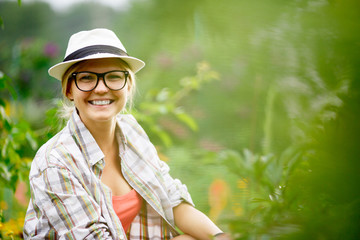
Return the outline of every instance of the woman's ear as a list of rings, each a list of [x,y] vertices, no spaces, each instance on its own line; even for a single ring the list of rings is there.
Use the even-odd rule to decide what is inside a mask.
[[[66,94],[66,97],[71,101],[75,100],[73,99],[73,95],[71,89],[69,89]]]

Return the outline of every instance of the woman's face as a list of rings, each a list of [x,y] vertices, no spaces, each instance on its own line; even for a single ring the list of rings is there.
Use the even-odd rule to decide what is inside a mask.
[[[127,83],[123,89],[115,91],[108,88],[104,83],[103,79],[101,77],[96,88],[89,92],[84,92],[78,89],[75,84],[75,81],[72,81],[70,89],[67,95],[68,98],[73,100],[76,108],[77,108],[80,116],[85,125],[101,123],[105,123],[113,120],[116,116],[125,106],[130,89],[130,85]],[[77,67],[76,72],[87,71],[98,73],[102,73],[115,70],[126,70],[118,59],[110,58],[105,58],[103,59],[96,59],[84,61]]]

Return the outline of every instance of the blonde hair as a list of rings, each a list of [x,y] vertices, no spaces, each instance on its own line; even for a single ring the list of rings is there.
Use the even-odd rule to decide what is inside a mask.
[[[62,92],[63,98],[62,103],[62,107],[59,111],[59,113],[60,117],[68,119],[71,115],[74,109],[74,105],[72,101],[67,96],[70,90],[73,79],[72,78],[72,74],[77,71],[86,60],[75,63],[75,64],[72,65],[67,69],[62,78],[61,84],[62,86]],[[129,65],[124,61],[118,58],[120,65],[125,68],[123,69],[129,72],[127,83],[129,85],[130,89],[128,96],[127,102],[125,107],[122,111],[126,111],[131,109],[133,105],[133,100],[136,90],[136,81],[134,72],[130,69]]]

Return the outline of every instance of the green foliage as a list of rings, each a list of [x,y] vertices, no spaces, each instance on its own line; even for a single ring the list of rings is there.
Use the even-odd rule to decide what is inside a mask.
[[[1,129],[0,144],[1,148],[0,163],[0,181],[3,186],[7,186],[12,189],[15,190],[18,180],[26,180],[33,151],[35,151],[37,147],[37,142],[35,137],[28,122],[24,120],[17,121],[9,117],[10,105],[4,99],[0,99],[0,123]],[[0,83],[0,92],[8,90],[15,99],[16,96],[14,90],[10,84],[11,80],[7,75],[1,73]],[[26,155],[30,152],[30,155]]]
[[[360,28],[359,1],[352,0],[342,1],[303,0],[297,1],[263,0],[254,2],[233,0],[217,1],[153,1],[131,1],[129,8],[118,11],[95,4],[74,6],[63,12],[55,12],[44,3],[23,4],[20,9],[16,3],[0,2],[0,25],[7,27],[0,34],[0,66],[11,78],[1,73],[0,91],[1,135],[1,183],[11,183],[13,189],[17,179],[23,178],[28,170],[29,159],[34,156],[36,143],[43,143],[64,125],[57,116],[58,102],[50,102],[49,98],[60,97],[59,83],[49,79],[46,73],[48,67],[62,58],[58,53],[64,51],[69,35],[79,30],[97,27],[107,27],[115,30],[131,54],[145,60],[147,67],[137,74],[139,93],[133,112],[156,145],[162,158],[170,163],[172,174],[187,184],[198,207],[209,214],[217,207],[220,214],[216,221],[225,230],[230,230],[237,239],[357,239],[359,235],[359,195],[356,185],[359,181],[359,101],[359,53]],[[210,204],[208,197],[212,184],[218,178],[223,179],[231,193],[223,195],[223,202],[217,206]],[[44,48],[52,44],[48,40],[57,41],[52,55],[45,54]],[[17,108],[24,104],[22,112]],[[47,120],[43,118],[47,111]]]
[[[271,155],[257,155],[245,149],[242,154],[235,151],[224,151],[219,153],[219,163],[228,166],[229,170],[235,174],[247,184],[246,188],[247,194],[241,203],[243,210],[242,216],[229,220],[230,229],[235,233],[238,233],[238,238],[245,239],[252,237],[256,237],[270,239],[282,237],[300,230],[300,226],[293,221],[293,212],[295,205],[299,202],[293,202],[294,199],[299,200],[298,196],[292,196],[291,188],[289,187],[294,171],[308,171],[308,163],[302,160],[303,150],[291,147],[278,156]]]
[[[137,110],[132,112],[136,118],[147,131],[153,141],[160,140],[160,145],[164,145],[166,147],[170,147],[173,143],[172,139],[174,135],[170,137],[169,133],[177,134],[169,128],[173,127],[170,123],[166,124],[164,121],[166,117],[171,123],[174,119],[177,121],[187,126],[191,131],[198,131],[198,126],[194,119],[180,106],[184,98],[188,97],[191,92],[199,90],[204,84],[219,79],[218,73],[211,69],[208,63],[202,62],[197,64],[197,70],[196,75],[187,77],[180,79],[180,85],[175,92],[168,88],[163,88],[159,89],[155,88],[151,89],[146,95],[142,102],[138,104]]]
[[[0,27],[3,31],[4,29],[4,23],[2,18],[0,15]],[[21,0],[18,0],[18,4],[20,7],[21,3]]]
[[[0,159],[0,183],[2,187],[0,190],[0,202],[1,206],[0,211],[0,239],[21,239],[22,226],[24,220],[22,215],[23,207],[18,207],[16,203],[13,205],[14,197],[14,193],[16,190],[19,182],[27,182],[32,158],[38,147],[37,141],[37,137],[30,125],[29,122],[24,119],[17,119],[11,116],[13,106],[7,99],[0,97],[0,144],[1,148]],[[12,85],[12,81],[7,75],[0,71],[0,93],[7,92],[10,98],[14,99],[18,98]]]
[[[7,90],[11,97],[15,98],[16,100],[17,95],[12,85],[11,84],[11,79],[5,74],[1,71],[0,72],[0,91],[3,92],[5,90]],[[5,99],[0,99],[0,105],[4,107],[6,106]]]

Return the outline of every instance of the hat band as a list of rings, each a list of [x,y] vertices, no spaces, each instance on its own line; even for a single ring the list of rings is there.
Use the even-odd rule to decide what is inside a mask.
[[[109,53],[121,56],[128,56],[128,54],[126,52],[119,48],[107,45],[92,45],[94,46],[90,46],[82,48],[72,53],[66,57],[63,61],[64,62],[79,59],[86,57],[90,55],[101,53]]]

